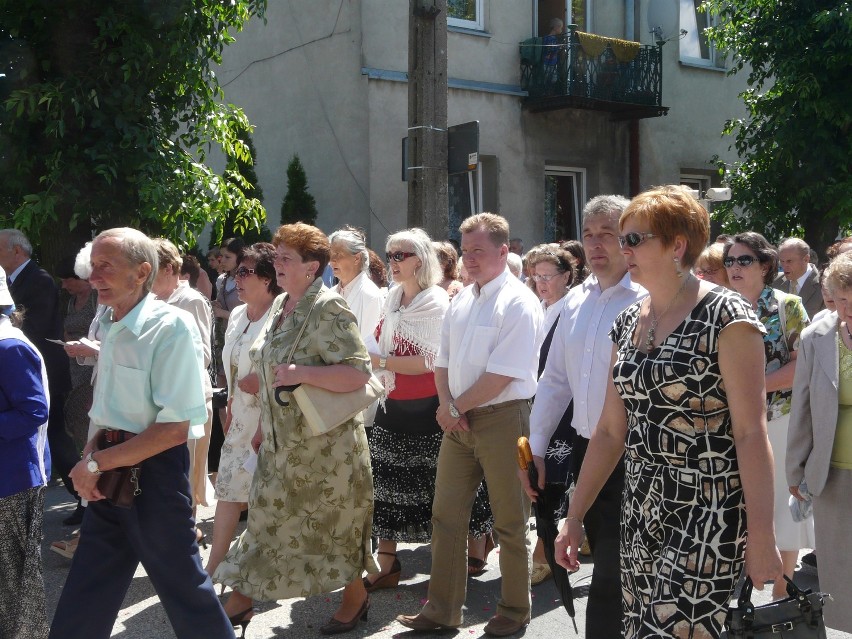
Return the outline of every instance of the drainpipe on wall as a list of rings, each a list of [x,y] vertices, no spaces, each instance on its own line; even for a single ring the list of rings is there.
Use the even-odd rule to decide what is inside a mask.
[[[635,0],[625,0],[625,20],[624,39],[632,42],[635,38]]]
[[[637,195],[640,191],[640,149],[639,122],[637,119],[629,120],[629,181],[630,197]],[[637,11],[636,0],[625,0],[624,9],[625,20],[624,39],[632,41],[639,41],[639,36],[636,29],[636,15]]]
[[[640,193],[640,142],[639,119],[631,119],[629,122],[629,178],[630,198],[634,197]]]

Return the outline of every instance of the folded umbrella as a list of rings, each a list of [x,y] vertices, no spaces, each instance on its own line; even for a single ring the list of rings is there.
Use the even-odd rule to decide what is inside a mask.
[[[548,564],[551,569],[555,585],[562,599],[563,605],[571,618],[577,633],[573,593],[567,570],[556,562],[554,544],[558,531],[556,515],[566,496],[566,488],[564,484],[558,483],[545,483],[544,489],[538,489],[539,477],[536,467],[532,460],[532,454],[527,437],[519,437],[518,442],[518,461],[521,469],[527,472],[531,486],[537,491],[537,497],[533,505],[536,521],[536,528],[537,536],[541,539]]]

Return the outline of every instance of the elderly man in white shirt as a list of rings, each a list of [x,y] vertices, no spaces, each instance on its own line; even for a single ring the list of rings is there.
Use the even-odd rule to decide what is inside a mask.
[[[629,202],[621,196],[605,195],[591,199],[585,207],[583,221],[583,245],[592,274],[580,285],[570,290],[565,299],[544,372],[540,380],[530,419],[530,441],[542,488],[545,480],[544,456],[551,437],[569,403],[574,402],[572,425],[576,432],[572,447],[570,466],[573,477],[577,477],[590,439],[602,411],[608,378],[612,375],[611,364],[612,343],[609,332],[615,319],[621,311],[646,294],[644,289],[631,281],[617,238],[619,216]],[[594,560],[594,567],[586,614],[586,636],[598,639],[621,638],[622,612],[619,555],[619,527],[624,471],[623,462],[615,469],[584,520]],[[525,473],[520,473],[521,480],[530,496],[536,498]]]
[[[529,399],[535,394],[540,334],[543,320],[541,308],[533,292],[507,271],[509,228],[506,219],[488,212],[469,217],[461,226],[463,259],[474,284],[457,293],[444,319],[441,347],[434,371],[440,403],[436,418],[445,434],[440,451],[433,508],[432,567],[427,603],[419,615],[400,615],[396,620],[416,631],[438,631],[457,627],[462,624],[467,580],[466,559],[468,523],[477,488],[484,475],[487,482],[500,543],[502,590],[496,614],[483,629],[489,636],[507,636],[518,632],[529,623],[531,606],[528,543],[525,535],[531,506],[514,474],[509,469],[515,466],[517,437],[529,434]]]

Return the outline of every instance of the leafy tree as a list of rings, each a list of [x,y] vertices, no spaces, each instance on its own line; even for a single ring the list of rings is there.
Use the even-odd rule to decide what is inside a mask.
[[[288,185],[281,209],[281,224],[287,224],[299,221],[309,224],[315,224],[318,213],[316,207],[315,199],[310,193],[308,189],[306,173],[297,155],[294,155],[289,162],[287,170]]]
[[[733,200],[725,209],[727,230],[745,227],[766,229],[776,239],[789,234],[804,235],[805,240],[820,252],[835,239],[838,229],[852,223],[852,83],[848,80],[852,63],[852,4],[847,0],[707,0],[705,9],[720,16],[719,25],[708,32],[717,47],[736,53],[730,74],[747,73],[748,89],[739,95],[746,105],[747,117],[726,122],[724,133],[732,136],[741,161],[728,166],[716,159],[733,191]],[[738,219],[733,214],[733,206],[742,206],[746,214]]]
[[[250,152],[239,133],[251,129],[243,110],[226,102],[210,63],[220,63],[223,49],[249,18],[263,15],[267,0],[131,0],[109,3],[98,0],[8,0],[0,4],[0,175],[0,226],[16,225],[42,244],[44,252],[59,256],[71,233],[87,239],[92,232],[120,224],[167,235],[181,244],[193,244],[202,227],[234,210],[234,224],[248,226],[263,220],[265,214],[257,197],[247,197],[246,179],[231,170],[226,180],[207,165],[208,151],[221,148],[231,167],[236,159],[250,162]]]
[[[245,198],[263,199],[263,193],[255,170],[256,160],[256,153],[251,134],[247,131],[242,131],[238,134],[241,141],[247,148],[249,152],[249,158],[231,157],[225,175],[225,180],[232,183],[234,187],[240,190]],[[247,244],[263,241],[269,242],[272,237],[270,230],[258,220],[251,220],[239,216],[239,211],[235,208],[231,208],[225,217],[219,219],[214,227],[209,244],[209,249],[218,246],[223,239],[238,236],[242,237]]]

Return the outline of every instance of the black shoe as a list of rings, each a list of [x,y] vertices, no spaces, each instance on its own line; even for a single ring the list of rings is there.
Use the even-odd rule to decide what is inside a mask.
[[[815,569],[817,568],[817,557],[815,552],[811,552],[801,557],[801,564],[811,567]]]
[[[63,525],[68,526],[77,526],[81,524],[83,517],[85,513],[85,507],[78,503],[76,509],[70,516],[66,518],[62,521]]]

